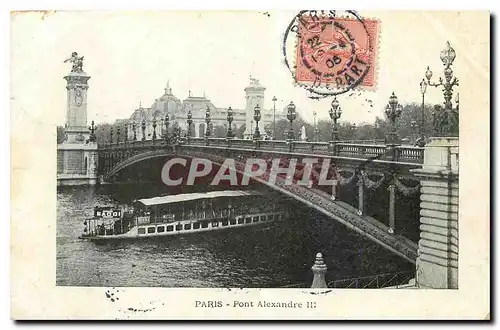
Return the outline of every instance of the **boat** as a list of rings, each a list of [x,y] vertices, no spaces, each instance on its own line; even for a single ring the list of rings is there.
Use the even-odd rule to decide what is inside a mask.
[[[277,209],[274,199],[256,191],[226,190],[201,193],[190,193],[155,197],[135,200],[130,208],[123,208],[110,206],[94,208],[94,216],[84,221],[84,233],[78,238],[90,240],[136,239],[224,230],[234,228],[266,225],[281,220],[286,216],[285,211]]]

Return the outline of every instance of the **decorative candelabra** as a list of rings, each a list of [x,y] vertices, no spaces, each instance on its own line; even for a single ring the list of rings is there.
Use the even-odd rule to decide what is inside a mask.
[[[288,138],[290,140],[294,140],[293,123],[293,122],[296,118],[296,107],[292,101],[287,107],[287,119],[288,119],[290,123],[289,127]]]
[[[91,132],[89,139],[89,142],[96,142],[95,128],[94,124],[95,125],[93,120],[92,119],[91,126],[90,125],[89,129]]]
[[[420,132],[419,133],[420,137],[420,141],[417,141],[417,144],[422,147],[425,146],[425,137],[424,133],[425,117],[425,95],[427,88],[427,82],[423,78],[420,84],[420,90],[422,95],[421,114]]]
[[[166,113],[164,118],[165,132],[164,136],[163,136],[165,140],[169,140],[169,124],[170,118],[168,113]]]
[[[261,119],[261,110],[259,106],[260,105],[256,105],[254,109],[254,115],[253,117],[256,123],[255,130],[253,137],[254,140],[259,140],[261,136],[259,128],[259,122]]]
[[[210,109],[208,105],[207,104],[205,116],[206,127],[205,134],[205,138],[207,138],[211,135],[210,128],[211,117],[210,114]]]
[[[277,99],[274,95],[272,100],[273,102],[273,128],[272,139],[274,140],[276,137],[276,103]]]
[[[152,140],[155,141],[157,137],[156,134],[156,115],[154,115],[152,122],[153,131]]]
[[[329,115],[332,121],[332,125],[331,138],[332,144],[334,144],[339,141],[338,127],[337,122],[340,118],[342,114],[342,110],[338,101],[335,96],[335,98],[331,103],[331,107],[329,113]]]
[[[317,114],[316,111],[313,111],[313,141],[318,141],[319,131],[318,126],[317,128],[317,123],[316,118]]]
[[[165,139],[164,124],[164,118],[160,118],[160,130],[161,134],[160,137],[161,139]]]
[[[227,131],[227,138],[231,138],[235,135],[233,135],[232,127],[232,123],[234,119],[233,112],[232,108],[230,107],[229,106],[227,113],[228,128]]]
[[[444,99],[443,107],[436,108],[436,110],[433,116],[433,123],[434,133],[439,136],[457,136],[459,127],[459,111],[458,102],[454,109],[451,101],[453,94],[453,87],[459,86],[459,82],[457,78],[453,76],[453,71],[451,67],[456,56],[455,50],[450,45],[449,41],[447,41],[445,49],[441,51],[440,58],[444,66],[444,80],[440,76],[437,83],[431,81],[433,74],[428,65],[425,73],[425,77],[429,86],[437,87],[442,86]]]
[[[187,130],[187,134],[188,140],[191,136],[191,126],[193,122],[192,118],[192,114],[191,109],[189,109],[187,115],[187,123],[188,125]]]
[[[145,132],[146,128],[146,124],[145,119],[143,119],[141,124],[142,134],[142,141],[145,141],[146,140],[146,136]]]
[[[401,115],[402,110],[402,106],[398,103],[398,99],[394,92],[393,92],[389,99],[388,103],[385,110],[385,113],[390,122],[391,126],[390,131],[387,138],[387,145],[395,146],[400,144],[399,138],[397,134],[396,123],[397,118]]]
[[[412,139],[414,140],[413,143],[416,144],[417,128],[419,128],[419,126],[416,120],[412,120],[410,121],[410,125],[412,132]]]

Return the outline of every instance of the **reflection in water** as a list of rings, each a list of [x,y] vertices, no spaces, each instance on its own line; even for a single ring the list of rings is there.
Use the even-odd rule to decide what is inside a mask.
[[[275,287],[312,280],[310,269],[316,252],[323,252],[329,270],[328,279],[337,279],[413,269],[412,265],[332,220],[325,217],[313,210],[288,200],[278,200],[281,206],[289,209],[293,217],[279,226],[270,228],[240,228],[233,230],[141,240],[97,244],[92,242],[77,239],[83,229],[83,221],[92,214],[92,208],[96,205],[106,205],[127,204],[137,198],[150,197],[165,193],[165,186],[124,184],[107,186],[59,188],[57,195],[57,285],[88,286],[150,286],[173,287]],[[192,192],[195,187],[191,187],[181,192]]]

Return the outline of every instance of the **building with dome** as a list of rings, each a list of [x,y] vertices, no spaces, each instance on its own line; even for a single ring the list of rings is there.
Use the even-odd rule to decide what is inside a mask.
[[[165,117],[168,112],[169,127],[180,127],[182,136],[188,133],[187,117],[190,110],[192,115],[191,136],[196,137],[204,137],[206,130],[206,110],[210,109],[211,128],[212,136],[223,137],[227,131],[227,118],[228,108],[221,108],[216,106],[205,96],[194,96],[190,94],[182,101],[174,95],[168,82],[163,94],[153,102],[151,106],[147,108],[139,106],[128,119],[116,120],[115,125],[127,125],[128,139],[133,141],[135,132],[137,140],[141,140],[143,136],[141,125],[145,123],[144,139],[149,140],[153,138],[153,124],[156,123],[156,135],[159,139],[165,131]],[[258,104],[261,109],[261,119],[259,123],[260,132],[265,138],[266,134],[264,128],[274,122],[273,109],[263,109],[265,89],[257,79],[250,78],[250,84],[244,89],[246,94],[246,105],[244,109],[232,108],[234,119],[232,123],[234,133],[245,125],[244,138],[251,138],[255,129],[254,114],[254,109]],[[276,109],[275,120],[287,119],[285,111]],[[213,127],[219,127],[224,131],[224,135],[215,134]]]

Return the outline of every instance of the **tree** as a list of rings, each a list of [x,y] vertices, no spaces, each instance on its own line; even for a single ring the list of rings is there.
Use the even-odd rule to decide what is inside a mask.
[[[98,124],[95,126],[95,130],[96,140],[98,144],[109,144],[110,142],[110,137],[111,125],[107,123],[102,123],[104,124]]]

